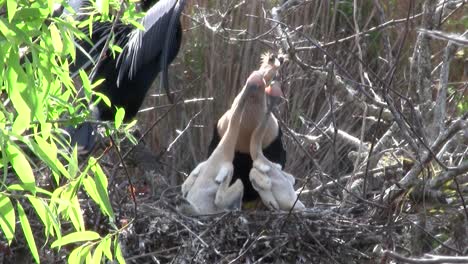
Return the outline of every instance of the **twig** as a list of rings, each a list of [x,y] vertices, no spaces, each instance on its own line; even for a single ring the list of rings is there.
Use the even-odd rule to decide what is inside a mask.
[[[383,253],[383,257],[390,257],[396,260],[402,261],[407,263],[422,264],[427,264],[450,263],[468,263],[468,257],[454,256],[449,256],[435,255],[425,254],[423,258],[417,258],[405,257],[395,252],[387,250],[386,249]]]
[[[305,229],[306,231],[312,238],[322,250],[327,256],[328,257],[335,263],[339,263],[331,254],[322,244],[311,231],[306,225],[303,226],[307,227]]]
[[[296,29],[289,26],[281,21],[279,10],[274,8],[272,12],[273,19],[267,18],[263,18],[265,19],[279,24],[299,34],[303,37],[307,39],[311,44],[319,49],[322,53],[326,55],[329,60],[342,72],[347,76],[348,80],[353,80],[352,76],[344,67],[339,64],[333,56],[323,48],[315,41],[311,37]],[[285,45],[282,41],[283,49],[287,48],[286,50],[290,56],[293,61],[297,62],[300,67],[304,70],[310,69],[313,70],[317,70],[316,68],[305,64],[299,59],[295,53],[294,47],[289,45]],[[386,107],[385,103],[378,101],[365,90],[364,91],[362,83],[357,83],[357,89],[364,95],[369,99],[376,105],[380,107]],[[281,33],[278,37],[282,40],[282,36],[283,32],[288,37],[288,33],[283,29]],[[281,27],[278,28],[282,29]]]
[[[172,147],[184,133],[186,131],[190,128],[193,121],[201,112],[202,114],[202,112],[203,109],[198,112],[190,119],[185,128],[181,131],[179,133],[175,139],[168,145],[167,150],[168,151],[170,151]]]
[[[468,211],[467,207],[462,191],[460,190],[460,186],[456,177],[453,178],[453,179],[456,186],[456,190],[458,195],[459,195],[460,199],[461,200],[465,215],[465,216],[468,221]]]
[[[398,165],[392,165],[373,169],[366,172],[358,172],[356,173],[356,177],[363,177],[363,176],[367,177],[375,175],[375,174],[385,172],[385,174],[394,173],[392,172],[397,172],[401,165],[397,164]],[[321,185],[310,191],[314,194],[318,193],[325,189],[328,189],[335,186],[337,182],[342,182],[348,180],[352,176],[350,173],[339,178]]]
[[[176,218],[173,217],[171,218],[182,226],[190,233],[196,237],[205,247],[210,248],[209,244],[208,244],[198,235],[187,226],[187,225],[180,221]],[[214,251],[219,254],[219,252],[215,249],[217,248],[213,248]]]
[[[368,150],[367,160],[365,170],[363,185],[363,193],[366,194],[367,190],[368,174],[370,167],[371,164],[370,164],[372,154],[376,145],[376,137],[373,137],[372,140],[370,147]],[[383,109],[382,107],[378,117],[377,126],[381,125],[381,119],[383,111]],[[374,163],[371,165],[377,164],[378,162],[377,158],[373,158],[375,159],[375,163]],[[383,137],[382,135],[382,139],[385,135],[385,133]],[[372,167],[373,168],[375,166],[372,166]]]
[[[235,263],[249,251],[251,247],[263,237],[263,232],[260,232],[259,236],[258,234],[254,241],[252,241],[248,247],[240,252],[237,257],[227,263],[230,264]]]
[[[354,34],[341,39],[325,43],[320,43],[323,48],[327,47],[345,42],[346,41],[354,39],[357,35],[361,36],[365,36],[373,32],[387,27],[391,27],[402,23],[406,23],[408,19],[411,20],[418,18],[422,16],[422,13],[419,13],[408,18],[396,19],[391,20],[369,29],[368,30],[359,32],[359,34]],[[310,47],[298,47],[297,46],[296,51],[304,51],[308,50],[317,49],[317,48],[313,46],[308,46]]]
[[[452,167],[448,170],[444,172],[430,180],[428,184],[430,188],[438,188],[445,183],[450,180],[457,176],[465,173],[468,172],[468,162],[465,162],[460,165],[456,167]]]
[[[115,17],[111,27],[110,32],[107,37],[103,47],[99,55],[98,60],[93,68],[89,77],[90,82],[92,83],[97,72],[105,57],[105,53],[106,53],[114,33],[115,28],[120,19],[120,18],[125,10],[125,1],[127,0],[121,0],[120,5],[120,7]]]
[[[457,49],[456,45],[450,40],[444,51],[442,66],[440,72],[439,88],[435,105],[434,110],[434,115],[432,123],[433,128],[431,129],[432,134],[432,138],[439,134],[445,127],[444,122],[446,115],[446,108],[447,94],[449,73],[450,67],[450,63]],[[467,35],[468,31],[464,31],[466,32],[461,36]]]
[[[438,153],[445,143],[453,136],[459,131],[468,127],[468,121],[461,119],[459,119],[452,124],[448,129],[437,138],[430,148],[431,152],[426,152],[421,159],[421,161],[414,165],[410,170],[398,183],[398,187],[405,189],[411,187],[414,183],[417,177],[425,167],[435,156],[430,153]],[[385,195],[384,198],[385,201],[392,201],[396,194],[392,192],[396,190],[396,186],[392,186]]]
[[[418,31],[424,34],[432,37],[438,39],[444,40],[450,42],[454,44],[465,46],[468,46],[468,39],[463,36],[467,33],[460,35],[452,33],[447,33],[435,30],[419,29]]]
[[[321,175],[323,175],[333,181],[334,179],[330,176],[325,173],[324,172],[321,168],[321,167],[317,162],[311,155],[304,147],[293,133],[291,133],[289,128],[279,116],[275,113],[274,113],[276,118],[277,118],[281,126],[293,139],[299,147],[313,163],[315,167]],[[349,194],[356,198],[356,199],[365,203],[382,209],[386,209],[387,207],[378,203],[364,199],[361,197],[351,192]],[[298,195],[298,200],[301,194],[301,193],[304,188],[309,182],[312,177],[309,174],[305,180],[305,181],[301,189],[301,191]],[[346,191],[347,191],[345,187],[341,184],[337,182],[337,186]]]
[[[113,146],[116,151],[116,152],[123,167],[128,181],[130,187],[130,191],[132,199],[134,206],[134,219],[136,219],[138,210],[137,209],[137,205],[135,191],[134,185],[133,185],[130,174],[119,149],[118,148],[118,147],[114,140],[112,135],[109,135],[109,139],[110,139]]]
[[[159,255],[163,253],[167,253],[167,252],[175,250],[180,248],[182,246],[177,246],[169,248],[168,248],[156,251],[154,251],[138,255],[130,257],[125,259],[127,262],[130,261],[145,257],[150,256]]]

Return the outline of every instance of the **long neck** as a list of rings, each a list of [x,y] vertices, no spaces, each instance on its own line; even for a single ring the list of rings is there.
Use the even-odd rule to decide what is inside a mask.
[[[212,154],[218,153],[222,153],[226,159],[232,160],[234,157],[234,153],[235,149],[241,124],[241,120],[243,115],[244,109],[246,102],[247,93],[245,89],[244,89],[236,102],[231,109],[231,117],[229,121],[227,129],[219,143],[217,147]]]
[[[262,145],[263,139],[267,130],[268,123],[270,115],[270,111],[267,111],[264,115],[256,129],[254,131],[251,138],[250,145],[250,153],[252,160],[255,160],[259,158],[263,158],[263,149]]]
[[[264,90],[260,92],[256,92],[256,94],[248,98],[245,105],[245,111],[249,113],[249,117],[242,121],[241,128],[242,132],[247,133],[243,136],[248,136],[250,139],[250,136],[253,131],[258,125],[261,121],[265,114],[265,110],[266,104],[265,99],[265,95]]]
[[[244,111],[249,114],[244,116],[240,125],[240,129],[239,134],[236,145],[236,151],[243,153],[249,153],[250,140],[253,132],[258,125],[262,120],[266,112],[265,107],[265,93],[264,89],[260,89],[262,90],[253,91],[250,95],[246,100]]]

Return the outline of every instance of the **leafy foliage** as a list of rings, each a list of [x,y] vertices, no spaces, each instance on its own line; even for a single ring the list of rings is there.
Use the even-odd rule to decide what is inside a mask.
[[[74,39],[90,39],[78,29],[85,26],[92,29],[93,21],[112,21],[122,4],[117,0],[91,2],[88,19],[76,21],[72,15],[59,17],[53,15],[56,4],[62,4],[68,12],[74,14],[73,10],[65,1],[49,0],[7,0],[0,2],[0,74],[0,167],[2,174],[0,181],[0,236],[10,244],[14,241],[18,234],[16,230],[16,219],[19,223],[34,260],[39,264],[40,260],[34,233],[28,218],[33,217],[29,212],[32,207],[44,228],[44,234],[47,239],[46,246],[59,250],[64,246],[71,245],[75,247],[71,252],[68,259],[70,263],[80,263],[87,262],[100,263],[103,257],[123,262],[118,239],[119,231],[115,224],[115,217],[107,191],[108,183],[107,178],[97,159],[89,159],[84,169],[79,167],[77,148],[70,145],[68,136],[63,132],[63,127],[83,122],[89,114],[87,106],[91,103],[92,95],[99,94],[93,90],[102,80],[90,81],[86,72],[80,70],[79,75],[82,85],[84,97],[79,95],[79,89],[72,77],[69,66],[76,57]],[[95,232],[87,230],[79,198],[85,192],[99,207],[110,223],[109,235],[103,236]],[[137,17],[134,4],[130,2],[128,10],[123,13],[123,22],[137,24]],[[125,111],[117,110],[115,129],[121,126]],[[122,49],[110,43],[113,54],[116,55]],[[73,230],[64,235],[64,227],[71,224]],[[109,101],[104,96],[97,96],[102,100]]]

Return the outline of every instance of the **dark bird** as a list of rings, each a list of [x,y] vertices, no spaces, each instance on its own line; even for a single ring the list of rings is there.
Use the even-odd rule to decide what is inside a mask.
[[[114,120],[115,106],[124,107],[126,114],[126,120],[132,119],[137,113],[142,104],[147,92],[160,72],[162,73],[161,84],[169,95],[168,78],[168,66],[174,60],[180,49],[182,37],[182,29],[180,21],[180,16],[186,0],[161,0],[151,6],[155,1],[145,0],[140,2],[141,9],[147,13],[141,20],[144,30],[140,30],[131,25],[124,25],[119,20],[114,28],[114,43],[124,48],[122,53],[116,57],[112,55],[110,50],[106,52],[94,75],[94,80],[103,79],[97,90],[107,96],[113,105],[109,108],[102,102],[97,105],[99,120]],[[77,49],[77,58],[71,70],[92,67],[88,54],[96,62],[112,29],[112,22],[94,22],[91,43],[84,41],[77,43],[82,47]]]
[[[260,196],[253,187],[249,179],[249,174],[252,167],[252,159],[250,155],[250,142],[252,134],[255,129],[265,117],[266,113],[265,98],[265,89],[263,89],[251,94],[246,103],[245,112],[250,113],[247,117],[242,119],[242,121],[236,146],[234,159],[233,163],[234,167],[234,176],[231,183],[240,178],[244,186],[244,193],[243,200],[247,202],[256,200]],[[284,167],[286,160],[286,152],[282,143],[282,133],[277,120],[270,112],[262,145],[264,154],[267,159]],[[258,71],[262,73],[266,84],[270,83],[282,61],[268,53],[262,56],[262,65]],[[213,137],[208,148],[208,154],[210,155],[219,143],[226,130],[232,114],[232,106],[218,121],[213,133]],[[237,96],[233,104],[235,106],[239,96]]]
[[[100,120],[114,120],[116,106],[125,108],[125,121],[133,119],[136,115],[142,104],[149,89],[161,71],[161,84],[171,100],[168,82],[168,67],[178,54],[181,45],[182,31],[180,20],[181,13],[185,5],[185,0],[161,0],[154,4],[154,0],[143,0],[138,4],[146,14],[141,20],[144,30],[140,30],[131,25],[125,25],[121,21],[117,21],[114,27],[114,43],[124,48],[122,53],[116,57],[110,50],[105,51],[104,55],[94,71],[93,80],[103,79],[102,83],[97,87],[97,91],[107,96],[112,104],[110,108],[101,100],[93,110],[93,115]],[[75,62],[71,67],[72,72],[82,69],[88,69],[93,68],[90,58],[96,63],[108,37],[112,29],[112,22],[93,22],[93,28],[91,43],[80,39],[77,44],[77,56]],[[78,130],[71,132],[72,144],[78,144],[79,148],[89,150],[94,144],[94,136],[90,136],[90,123],[85,123]],[[79,20],[87,17],[82,16]],[[82,31],[86,33],[87,28]]]

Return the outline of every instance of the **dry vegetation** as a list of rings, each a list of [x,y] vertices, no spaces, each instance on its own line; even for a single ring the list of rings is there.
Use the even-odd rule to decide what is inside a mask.
[[[468,158],[468,98],[468,58],[466,46],[467,6],[464,1],[449,0],[343,1],[291,0],[281,6],[280,1],[190,0],[187,5],[183,22],[185,30],[183,50],[171,68],[172,90],[177,91],[178,105],[169,105],[164,96],[150,96],[145,104],[150,110],[139,113],[139,124],[145,136],[132,155],[126,158],[126,169],[118,165],[119,158],[113,150],[104,158],[112,187],[110,191],[116,212],[124,224],[134,217],[134,203],[139,207],[137,217],[122,234],[123,251],[129,263],[237,263],[402,263],[406,262],[419,263],[468,263]],[[291,59],[279,72],[286,99],[276,113],[281,120],[288,157],[285,170],[296,176],[301,199],[310,209],[303,213],[289,214],[261,210],[230,213],[209,217],[194,218],[181,215],[175,210],[180,185],[194,165],[205,159],[214,124],[230,104],[251,71],[259,66],[261,52],[281,50],[287,52]],[[102,226],[90,208],[89,221],[97,228]],[[138,194],[135,202],[128,193],[131,184]]]
[[[275,14],[271,11],[281,3],[273,1],[190,1],[185,11],[184,24],[186,28],[184,50],[172,67],[173,89],[178,90],[181,100],[200,99],[173,107],[169,106],[140,114],[140,125],[146,127],[163,117],[144,139],[156,155],[152,173],[145,173],[140,182],[152,184],[152,192],[142,200],[137,200],[141,213],[133,231],[144,237],[145,247],[137,249],[134,238],[127,237],[129,255],[132,260],[190,262],[274,261],[317,263],[385,262],[400,257],[392,252],[418,259],[426,253],[438,255],[467,256],[468,241],[466,200],[468,196],[467,133],[466,95],[468,75],[466,48],[446,39],[454,36],[445,33],[456,33],[461,40],[467,25],[467,7],[463,1],[290,1]],[[250,72],[258,67],[260,54],[268,49],[276,52],[281,48],[289,54],[290,62],[281,69],[280,76],[287,100],[276,113],[282,121],[288,155],[286,169],[298,178],[297,186],[304,189],[301,198],[312,211],[295,215],[268,213],[262,211],[228,214],[212,218],[193,219],[179,215],[172,210],[179,189],[172,187],[180,184],[196,163],[204,159],[214,123],[232,101]],[[167,102],[160,97],[146,101],[146,107],[161,106]],[[446,260],[433,258],[438,263]]]

